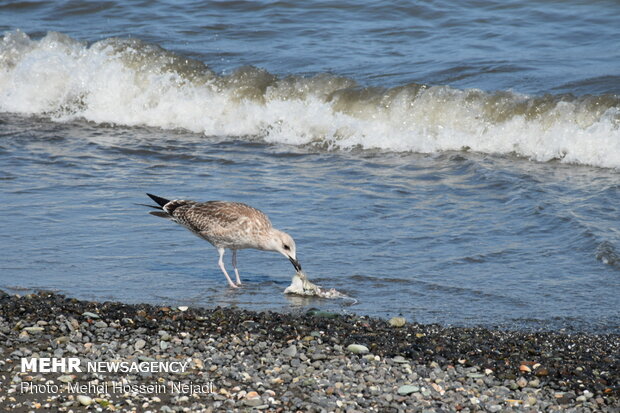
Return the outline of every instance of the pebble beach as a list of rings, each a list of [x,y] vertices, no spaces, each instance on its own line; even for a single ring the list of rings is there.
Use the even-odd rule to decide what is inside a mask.
[[[617,412],[620,407],[618,380],[619,374],[620,335],[600,335],[542,331],[512,331],[417,324],[396,316],[390,320],[332,313],[314,309],[301,313],[254,312],[235,308],[193,308],[82,301],[46,291],[20,296],[0,292],[0,410],[5,411],[77,411],[248,412],[452,412],[456,411],[521,412]],[[37,358],[79,358],[82,363],[120,363],[128,368],[124,371],[40,372],[22,371],[21,360]],[[183,365],[183,371],[162,371],[162,365]],[[148,371],[130,366],[149,366]]]

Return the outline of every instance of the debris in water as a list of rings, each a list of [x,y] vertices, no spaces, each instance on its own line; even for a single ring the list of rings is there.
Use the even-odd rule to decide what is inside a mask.
[[[284,294],[294,294],[306,296],[316,296],[324,298],[351,298],[346,295],[334,289],[325,290],[309,281],[306,275],[303,271],[298,271],[293,277],[291,285],[285,289]]]

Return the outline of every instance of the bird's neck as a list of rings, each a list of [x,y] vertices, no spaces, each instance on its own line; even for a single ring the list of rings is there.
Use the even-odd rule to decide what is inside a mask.
[[[260,249],[267,251],[279,251],[280,246],[278,241],[280,232],[278,229],[270,228],[261,239],[260,244]]]

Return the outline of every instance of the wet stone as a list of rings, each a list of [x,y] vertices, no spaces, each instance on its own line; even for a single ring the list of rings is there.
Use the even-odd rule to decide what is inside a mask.
[[[392,317],[388,322],[390,326],[398,328],[403,327],[406,323],[406,319],[403,317]]]
[[[81,315],[87,318],[95,319],[99,319],[100,317],[99,315],[91,312],[86,311],[88,312],[81,313],[83,314]]]
[[[347,350],[355,354],[364,354],[369,352],[369,350],[366,346],[357,344],[352,344],[347,347]]]
[[[415,392],[419,392],[420,390],[421,389],[417,386],[411,385],[404,385],[400,387],[399,387],[397,391],[398,395],[407,395]]]

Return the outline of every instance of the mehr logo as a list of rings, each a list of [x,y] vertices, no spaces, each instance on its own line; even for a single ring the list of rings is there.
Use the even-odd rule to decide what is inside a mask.
[[[98,372],[115,372],[126,373],[147,372],[154,373],[161,372],[182,374],[186,371],[190,363],[191,359],[184,361],[153,361],[147,362],[125,361],[81,361],[78,357],[68,358],[21,358],[21,372],[49,373]],[[142,394],[164,393],[168,392],[182,394],[213,393],[213,382],[196,384],[178,381],[169,382],[169,387],[160,383],[154,384],[133,384],[122,381],[113,381],[109,387],[107,382],[97,384],[90,382],[83,384],[76,382],[67,384],[66,392],[71,393],[122,393],[134,392]],[[20,389],[22,393],[57,393],[61,390],[59,386],[51,383],[39,384],[28,382],[20,382]]]
[[[189,365],[189,361],[152,361],[148,362],[110,361],[87,361],[84,367],[80,367],[82,361],[78,358],[21,358],[21,372],[55,373],[82,372],[84,368],[88,372],[110,372],[133,373],[145,372],[156,373],[184,373]]]
[[[52,372],[55,373],[60,372],[64,373],[69,372],[82,372],[80,365],[80,358],[44,358],[21,358],[21,371],[24,372],[28,371],[33,372],[48,373]]]

